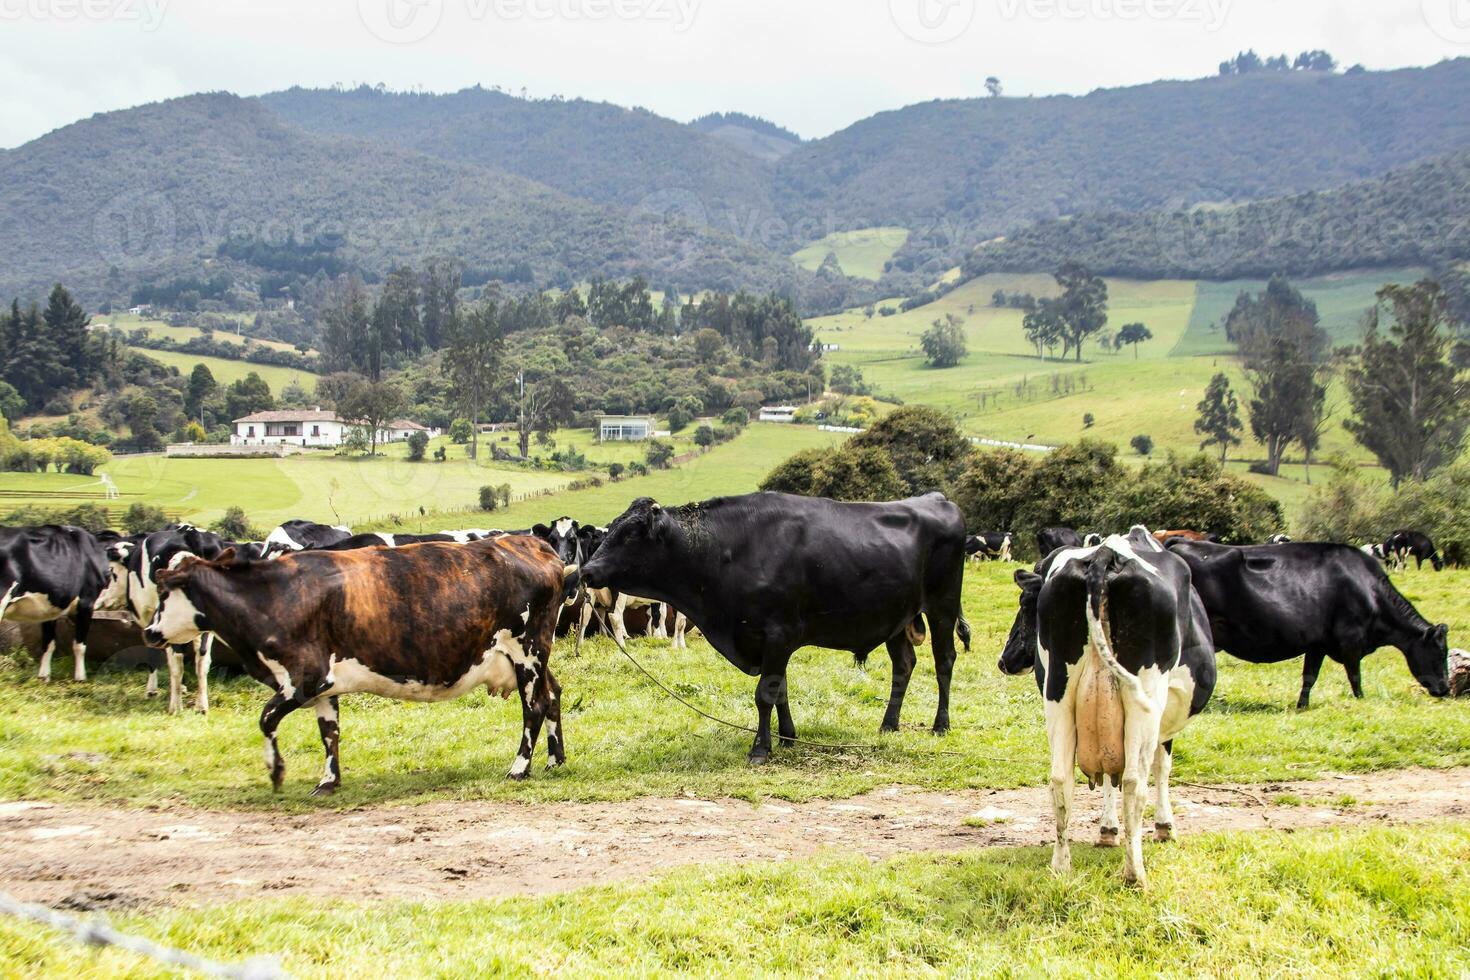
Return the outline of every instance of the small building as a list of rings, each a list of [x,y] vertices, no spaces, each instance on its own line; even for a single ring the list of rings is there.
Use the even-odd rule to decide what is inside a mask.
[[[306,447],[334,448],[341,445],[354,425],[338,417],[336,412],[314,408],[263,411],[234,420],[231,446],[270,446],[284,443]],[[378,442],[405,441],[414,431],[421,431],[430,436],[437,435],[436,431],[409,420],[399,419],[384,424],[378,431]]]
[[[598,438],[600,442],[619,441],[642,441],[652,438],[655,433],[655,419],[651,416],[598,415]]]
[[[797,406],[781,405],[783,406],[764,406],[760,409],[758,420],[764,422],[771,422],[790,423],[795,421],[794,417],[798,409]]]

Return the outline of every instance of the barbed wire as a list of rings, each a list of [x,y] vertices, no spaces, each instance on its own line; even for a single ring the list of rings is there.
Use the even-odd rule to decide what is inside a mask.
[[[241,964],[223,964],[140,937],[118,932],[102,917],[87,919],[63,913],[42,905],[21,902],[4,892],[0,892],[0,913],[40,923],[69,934],[72,939],[90,946],[112,946],[146,956],[165,964],[180,967],[210,976],[240,980],[285,980],[291,976],[280,967],[276,957],[270,956],[255,957]]]

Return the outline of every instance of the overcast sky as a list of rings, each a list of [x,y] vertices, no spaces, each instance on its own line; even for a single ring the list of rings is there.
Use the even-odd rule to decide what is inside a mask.
[[[287,87],[382,82],[391,87],[447,91],[480,83],[541,96],[560,94],[642,106],[682,121],[713,110],[739,110],[769,118],[809,138],[822,136],[876,112],[930,99],[980,95],[987,75],[999,76],[1007,95],[1081,94],[1096,88],[1211,74],[1219,61],[1247,46],[1263,53],[1325,47],[1345,65],[1360,62],[1372,69],[1424,65],[1470,53],[1470,0],[0,0],[0,146],[12,147],[91,114],[211,89],[254,95]]]

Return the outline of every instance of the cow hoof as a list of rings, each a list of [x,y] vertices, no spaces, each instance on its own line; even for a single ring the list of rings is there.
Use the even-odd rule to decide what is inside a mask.
[[[314,797],[324,797],[333,795],[339,786],[334,783],[323,783],[315,787],[309,796]]]
[[[892,723],[884,722],[880,727],[880,733],[883,734],[895,733],[899,731],[899,725],[896,723]]]
[[[936,724],[932,730],[932,735],[939,736],[947,735],[950,729],[949,723],[946,723],[942,725]]]
[[[1155,839],[1159,842],[1165,842],[1172,841],[1174,837],[1173,825],[1170,823],[1155,823]]]
[[[151,691],[149,692],[145,692],[145,697],[150,699],[159,697],[159,692],[155,691]]]
[[[760,754],[750,753],[747,759],[749,765],[754,766],[764,766],[769,760],[769,754]]]
[[[1110,827],[1100,828],[1098,840],[1096,846],[1100,848],[1115,848],[1119,846],[1118,835],[1119,837],[1118,828]]]

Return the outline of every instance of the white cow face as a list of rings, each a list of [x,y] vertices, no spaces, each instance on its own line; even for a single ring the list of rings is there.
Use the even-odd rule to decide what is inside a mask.
[[[145,641],[151,646],[160,647],[190,643],[209,630],[206,618],[196,607],[183,588],[160,588],[157,608],[148,626],[143,632]]]

